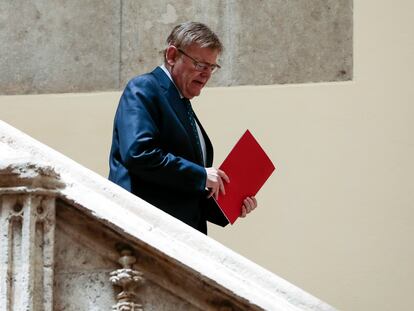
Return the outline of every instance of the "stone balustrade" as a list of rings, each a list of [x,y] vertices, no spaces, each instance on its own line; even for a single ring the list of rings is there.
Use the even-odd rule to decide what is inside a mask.
[[[335,309],[286,281],[269,272],[211,239],[60,154],[0,121],[0,305],[5,311],[26,310],[34,311],[49,310],[117,310],[122,311],[161,310],[237,310],[330,311]]]

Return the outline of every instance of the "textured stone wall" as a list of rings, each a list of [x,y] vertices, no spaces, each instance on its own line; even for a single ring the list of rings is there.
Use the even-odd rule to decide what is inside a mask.
[[[0,93],[5,94],[50,93],[88,91],[116,89],[119,84],[119,67],[120,5],[119,1],[107,0],[84,1],[80,0],[44,0],[30,1],[18,0],[14,1],[2,0],[0,4],[0,67]]]
[[[14,1],[0,1],[0,87],[0,94],[50,93],[59,92],[84,92],[121,89],[131,77],[150,70],[162,61],[161,51],[166,37],[173,26],[187,20],[203,21],[219,34],[226,48],[220,60],[223,68],[212,80],[210,86],[251,85],[352,80],[352,0],[298,0],[294,1],[274,0],[239,0],[223,1],[183,0],[177,1],[117,0],[66,1],[62,0]]]

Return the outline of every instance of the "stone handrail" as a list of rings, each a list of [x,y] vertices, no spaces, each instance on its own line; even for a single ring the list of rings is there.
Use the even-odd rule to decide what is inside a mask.
[[[53,310],[53,261],[56,199],[64,200],[69,205],[81,211],[132,243],[138,242],[149,246],[160,256],[171,262],[194,279],[200,279],[210,290],[225,293],[230,305],[218,308],[224,310],[307,310],[330,311],[335,309],[286,281],[161,211],[98,175],[5,123],[0,120],[0,305],[7,306],[5,310]],[[127,283],[122,283],[122,278],[126,277],[139,283],[142,277],[141,272],[136,272],[123,260],[122,268],[112,273],[111,282],[124,287],[115,310],[139,310],[146,305],[128,301],[131,291]],[[18,264],[25,269],[15,273],[16,263],[11,263],[16,255],[16,249],[11,248],[14,228],[20,228],[22,233],[22,245],[17,245],[26,257],[20,258]],[[124,252],[122,256],[132,259],[131,254]],[[9,306],[11,302],[20,306],[16,309]],[[37,239],[38,234],[42,235],[42,246]],[[120,304],[126,302],[130,304],[124,308]],[[41,250],[41,257],[36,253],[36,249]],[[37,278],[41,275],[41,287]],[[22,277],[16,282],[16,276]],[[42,292],[35,292],[40,287]]]

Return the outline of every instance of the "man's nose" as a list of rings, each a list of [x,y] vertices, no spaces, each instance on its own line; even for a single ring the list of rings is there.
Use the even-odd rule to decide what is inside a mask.
[[[210,78],[212,74],[213,70],[212,71],[211,67],[207,67],[202,71],[201,72],[202,77]]]

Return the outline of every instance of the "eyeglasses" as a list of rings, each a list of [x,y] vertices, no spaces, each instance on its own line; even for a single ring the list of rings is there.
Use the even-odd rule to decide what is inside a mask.
[[[194,66],[197,71],[204,72],[210,70],[212,74],[213,73],[217,71],[217,69],[221,68],[221,66],[217,64],[212,64],[201,62],[198,61],[183,51],[182,49],[178,48],[177,49],[178,51],[193,61]]]

